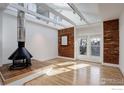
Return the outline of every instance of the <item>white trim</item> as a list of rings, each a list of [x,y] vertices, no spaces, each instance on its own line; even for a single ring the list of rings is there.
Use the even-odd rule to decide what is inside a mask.
[[[61,58],[71,60],[77,60],[75,58],[63,57],[64,56],[59,56],[56,58]]]
[[[101,46],[101,52],[102,56],[101,54],[102,65],[104,62],[104,33],[103,35],[104,31],[103,22],[100,24],[102,24],[102,28],[101,41],[102,43],[101,44],[102,48]]]
[[[90,62],[91,63],[95,63],[102,64],[102,62],[100,61],[96,61],[92,60],[94,61],[87,59],[82,59],[84,58],[80,59],[82,58],[77,58],[77,60]]]
[[[77,55],[77,48],[76,37],[77,37],[76,34],[76,30],[77,30],[75,26],[74,27],[74,59],[76,59]]]
[[[77,59],[77,60],[86,62],[99,64],[101,65],[102,63],[95,61],[87,60],[81,59]]]
[[[2,66],[3,62],[3,12],[4,11],[0,10],[0,66]]]
[[[35,58],[32,59],[37,59],[37,61],[44,62],[57,58],[59,56],[54,56],[56,57],[48,58],[43,60]]]
[[[102,65],[108,66],[117,67],[119,68],[119,65],[115,64],[106,63],[102,63]]]

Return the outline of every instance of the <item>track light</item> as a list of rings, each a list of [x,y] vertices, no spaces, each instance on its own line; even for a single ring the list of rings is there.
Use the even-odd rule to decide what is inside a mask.
[[[74,14],[77,12],[73,11],[73,15]]]
[[[81,21],[84,19],[80,18],[80,22]]]
[[[46,21],[47,24],[49,24],[49,21]]]

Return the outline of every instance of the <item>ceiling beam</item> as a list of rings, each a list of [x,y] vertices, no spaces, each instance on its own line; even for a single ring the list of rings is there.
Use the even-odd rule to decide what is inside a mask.
[[[73,10],[75,12],[80,16],[81,20],[84,20],[88,25],[88,22],[84,17],[83,15],[73,3],[68,3],[68,4]]]
[[[48,4],[43,4],[44,6],[45,7],[49,9],[49,11],[56,15],[60,17],[68,22],[73,25],[76,25],[73,21],[63,15],[59,12],[54,9]]]
[[[18,10],[20,10],[32,15],[40,18],[43,20],[48,21],[61,26],[66,27],[66,26],[61,23],[55,21],[47,17],[43,16],[42,15],[29,10],[28,10],[25,8],[19,5],[15,4],[11,4],[8,6],[10,6],[17,9]]]

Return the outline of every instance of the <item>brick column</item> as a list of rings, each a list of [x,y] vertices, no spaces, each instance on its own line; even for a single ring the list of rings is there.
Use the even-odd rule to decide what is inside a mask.
[[[104,62],[106,63],[119,64],[119,21],[120,20],[117,19],[113,20],[105,21],[103,25],[105,26],[103,26],[104,28]]]

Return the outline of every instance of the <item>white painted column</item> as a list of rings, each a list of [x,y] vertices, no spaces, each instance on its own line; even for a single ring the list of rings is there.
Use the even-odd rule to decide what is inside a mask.
[[[2,66],[2,25],[3,21],[2,17],[3,11],[0,10],[0,66]]]
[[[119,60],[119,65],[121,72],[122,70],[123,76],[124,74],[124,11],[123,11],[119,19],[119,45],[120,43],[119,48],[119,53],[120,51]]]
[[[76,61],[77,57],[77,45],[76,32],[76,27],[74,25],[74,58]]]

